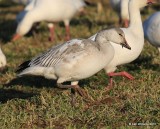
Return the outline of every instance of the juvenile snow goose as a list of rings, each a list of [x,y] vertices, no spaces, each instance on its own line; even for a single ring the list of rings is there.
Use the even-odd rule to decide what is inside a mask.
[[[149,44],[150,42],[153,46],[158,47],[160,53],[160,12],[155,12],[157,13],[152,14],[148,19],[144,21],[143,25],[144,33],[145,38],[149,41]]]
[[[129,14],[130,20],[129,27],[127,28],[119,28],[123,31],[126,38],[126,40],[130,45],[132,49],[130,50],[124,49],[118,45],[114,44],[116,43],[111,43],[113,47],[115,52],[114,57],[110,63],[105,67],[105,70],[108,75],[110,78],[109,85],[107,88],[107,90],[111,89],[113,86],[113,82],[112,77],[115,76],[123,76],[129,79],[134,79],[134,77],[125,71],[117,73],[113,72],[117,69],[117,66],[129,63],[137,59],[141,52],[143,48],[144,44],[144,35],[142,23],[140,12],[140,8],[141,8],[147,5],[155,2],[155,0],[130,0],[129,3]],[[95,38],[96,34],[91,37],[88,39],[95,40]]]
[[[79,86],[78,85],[78,81],[89,77],[100,71],[102,69],[111,61],[113,57],[115,52],[110,42],[114,42],[115,43],[120,45],[118,46],[123,46],[129,49],[131,49],[129,45],[127,43],[122,30],[113,28],[114,29],[103,30],[98,33],[95,39],[95,41],[93,41],[89,39],[74,39],[54,47],[53,47],[46,52],[32,59],[21,64],[18,68],[17,72],[19,73],[18,76],[27,75],[40,75],[46,77],[44,78],[53,79],[57,79],[57,83],[58,87],[63,88],[70,88],[75,91],[82,96],[85,96],[85,92],[81,90]],[[71,81],[71,85],[63,85],[61,84],[66,81]],[[74,96],[72,99],[72,103],[74,103]]]
[[[63,21],[65,25],[66,31],[66,40],[69,40],[70,38],[70,32],[69,25],[70,21],[77,12],[82,11],[85,4],[83,0],[32,0],[21,14],[22,17],[23,15],[23,18],[20,23],[19,23],[17,28],[16,33],[12,39],[13,41],[28,33],[34,23],[40,22],[43,21],[54,22]],[[49,25],[51,37],[50,38],[53,42],[54,38],[54,24],[53,23]]]

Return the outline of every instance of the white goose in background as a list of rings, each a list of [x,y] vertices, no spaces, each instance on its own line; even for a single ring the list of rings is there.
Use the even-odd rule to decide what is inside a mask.
[[[66,40],[69,40],[70,38],[70,31],[69,27],[70,21],[77,12],[79,12],[83,11],[83,6],[84,8],[85,4],[83,0],[34,0],[30,2],[24,10],[26,13],[21,21],[18,25],[16,32],[16,33],[13,38],[13,40],[15,40],[28,33],[34,23],[41,22],[41,21],[56,22],[63,21],[65,25],[66,31]],[[54,24],[49,24],[50,32],[50,37],[53,42],[54,39]]]
[[[160,53],[160,12],[155,12],[157,13],[152,14],[148,19],[143,22],[144,34],[145,38],[149,41],[149,44],[150,42],[153,46],[158,47]]]
[[[110,3],[113,9],[118,13],[119,17],[119,23],[123,25],[124,27],[128,27],[129,23],[129,19],[128,8],[128,4],[129,0],[110,0]]]
[[[46,52],[36,57],[29,61],[27,61],[20,65],[17,71],[19,73],[18,76],[27,75],[40,75],[46,77],[44,78],[53,79],[57,79],[57,81],[58,87],[63,88],[71,88],[76,91],[82,96],[85,96],[85,94],[80,88],[78,85],[78,81],[89,77],[100,71],[102,69],[111,61],[113,57],[115,52],[111,44],[111,42],[113,42],[122,47],[123,46],[129,49],[131,49],[129,45],[127,44],[123,31],[117,28],[112,28],[114,29],[103,30],[99,32],[95,38],[95,42],[89,39],[74,39],[59,45],[53,47]],[[71,85],[62,85],[62,83],[67,81],[71,81]],[[74,100],[72,97],[72,102],[74,102]]]
[[[146,38],[153,46],[158,47],[158,48],[160,52],[160,12],[155,12],[157,13],[152,14],[148,19],[143,22],[143,27],[145,40]],[[124,18],[125,23],[125,27],[127,27],[129,22],[128,4],[129,0],[121,0],[121,9],[120,13],[121,13],[120,15],[123,20]]]
[[[129,27],[127,28],[120,28],[124,33],[127,41],[129,45],[130,45],[132,49],[130,50],[124,49],[118,45],[114,44],[114,43],[112,44],[115,51],[114,57],[110,63],[105,67],[105,70],[109,77],[110,77],[109,86],[107,89],[111,89],[113,85],[112,78],[114,76],[123,76],[129,79],[134,79],[133,76],[128,73],[124,71],[125,72],[114,73],[114,72],[117,68],[117,66],[129,63],[137,59],[141,52],[143,48],[144,44],[144,35],[142,23],[140,12],[140,8],[144,7],[145,6],[154,2],[154,0],[130,0],[129,3],[129,14],[130,20]],[[96,34],[89,38],[92,40],[96,40],[95,39]]]
[[[3,70],[6,65],[6,58],[4,54],[1,49],[0,47],[0,71]]]

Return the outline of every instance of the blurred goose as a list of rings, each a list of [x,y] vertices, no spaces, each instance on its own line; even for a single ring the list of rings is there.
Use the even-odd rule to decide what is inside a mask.
[[[155,12],[157,13],[152,14],[148,19],[144,21],[143,25],[144,31],[144,35],[145,37],[153,46],[158,47],[160,53],[160,12]]]
[[[128,4],[129,0],[121,0],[120,9],[121,7],[120,14],[120,20],[122,24],[124,27],[128,27],[129,25],[129,17],[128,8]]]
[[[54,47],[50,49],[46,52],[20,65],[17,71],[19,73],[18,76],[29,75],[40,75],[46,77],[44,78],[53,79],[57,79],[57,81],[58,87],[63,88],[71,88],[78,92],[81,96],[85,96],[85,94],[80,88],[78,85],[78,81],[89,77],[93,75],[102,69],[111,61],[113,57],[115,52],[110,42],[113,42],[121,46],[123,46],[129,49],[131,49],[129,45],[127,43],[125,39],[123,31],[119,29],[116,29],[112,28],[114,29],[104,30],[100,31],[97,35],[95,39],[95,41],[93,41],[89,39],[74,39]],[[71,81],[71,85],[62,85],[62,83],[67,81]],[[72,99],[72,103],[73,101],[75,99]]]
[[[129,23],[129,19],[128,8],[128,4],[129,0],[110,0],[110,3],[113,9],[118,13],[119,17],[119,23],[123,25],[124,27],[128,27]]]
[[[6,58],[4,54],[1,49],[0,47],[0,71],[2,71],[6,65]]]
[[[123,31],[126,38],[126,40],[130,45],[132,49],[130,50],[124,49],[118,45],[117,45],[114,43],[112,43],[112,45],[114,49],[115,52],[114,57],[110,63],[105,67],[105,70],[108,75],[110,78],[108,90],[112,88],[113,84],[112,79],[113,76],[123,76],[129,79],[134,79],[134,77],[128,73],[124,71],[123,72],[115,73],[114,72],[117,68],[117,66],[129,63],[137,59],[141,52],[143,48],[144,44],[144,36],[142,22],[140,13],[140,9],[148,4],[150,4],[154,2],[154,0],[130,0],[129,3],[129,14],[130,20],[129,27],[127,28],[119,28]],[[88,39],[95,40],[95,38],[96,34],[91,37]]]
[[[22,18],[23,17],[17,28],[16,33],[13,38],[13,40],[15,40],[24,35],[28,33],[34,23],[40,22],[43,21],[54,22],[63,21],[65,25],[66,31],[66,39],[69,40],[70,38],[70,32],[69,25],[70,21],[76,13],[80,11],[80,12],[83,11],[83,6],[84,8],[85,4],[83,0],[34,0],[30,2],[25,9],[24,12],[21,13]],[[50,29],[51,36],[50,37],[53,42],[54,38],[54,24],[49,24],[48,26]]]

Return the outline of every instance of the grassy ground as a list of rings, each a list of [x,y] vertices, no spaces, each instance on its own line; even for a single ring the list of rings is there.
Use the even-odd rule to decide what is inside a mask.
[[[19,5],[13,5],[8,2],[4,2],[0,4],[0,40],[1,46],[7,58],[7,65],[8,69],[4,73],[0,73],[0,128],[4,129],[19,128],[47,128],[64,129],[62,128],[71,129],[76,129],[80,128],[85,129],[96,128],[100,129],[121,128],[137,128],[136,124],[144,124],[138,127],[141,128],[153,128],[158,129],[160,121],[160,57],[157,49],[146,42],[142,53],[138,59],[132,63],[119,67],[117,71],[127,70],[135,77],[135,81],[130,81],[124,78],[118,77],[114,78],[114,87],[111,91],[107,92],[104,89],[108,82],[108,78],[103,71],[90,78],[81,81],[80,84],[94,100],[93,102],[87,102],[77,95],[77,104],[75,108],[70,105],[70,90],[61,90],[57,88],[54,80],[48,80],[41,77],[30,77],[16,78],[15,70],[19,64],[46,50],[52,46],[64,41],[65,30],[62,23],[56,25],[56,42],[48,42],[48,30],[45,23],[42,23],[36,33],[31,33],[17,41],[13,42],[10,40],[15,31],[16,27],[15,19],[16,15],[23,7]],[[87,15],[81,16],[76,16],[71,23],[71,32],[72,38],[80,37],[87,38],[103,28],[111,26],[118,26],[118,19],[116,13],[112,11],[107,3],[106,5],[107,9],[101,14],[97,14],[95,6],[86,8]],[[146,8],[143,12],[143,19],[148,16],[159,8],[159,6],[155,6],[154,8]]]

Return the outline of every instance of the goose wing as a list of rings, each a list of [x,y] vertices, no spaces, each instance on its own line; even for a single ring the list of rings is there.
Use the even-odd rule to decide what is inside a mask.
[[[46,52],[34,58],[30,61],[29,66],[37,66],[48,67],[52,67],[56,65],[58,63],[62,61],[67,60],[70,62],[71,62],[86,55],[87,53],[88,47],[93,47],[94,45],[94,48],[99,46],[95,46],[93,42],[89,40],[84,40],[74,39],[62,44],[61,44],[55,47],[53,47]]]

